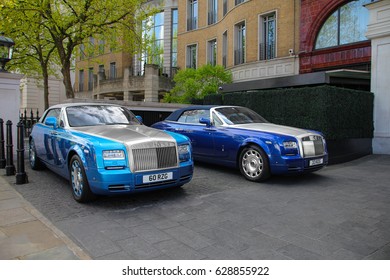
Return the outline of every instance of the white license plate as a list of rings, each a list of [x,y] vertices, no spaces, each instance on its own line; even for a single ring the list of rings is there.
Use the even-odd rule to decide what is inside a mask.
[[[169,180],[173,179],[173,172],[164,172],[166,173],[161,173],[146,175],[143,176],[143,183],[147,183],[163,181]]]
[[[313,166],[323,164],[323,158],[318,158],[320,159],[314,159],[309,161],[309,166]]]

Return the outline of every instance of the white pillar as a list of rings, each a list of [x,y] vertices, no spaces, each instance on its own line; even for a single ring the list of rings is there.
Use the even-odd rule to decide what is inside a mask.
[[[368,29],[366,34],[367,38],[371,39],[372,50],[371,73],[371,90],[374,94],[374,128],[373,151],[374,154],[390,154],[390,87],[389,70],[388,72],[390,61],[390,0],[383,0],[366,5],[366,7],[369,11],[369,20]]]
[[[4,121],[4,133],[6,133],[6,127],[5,125],[8,120],[11,120],[13,124],[12,127],[12,135],[14,147],[16,147],[17,131],[16,125],[19,121],[20,97],[20,81],[23,76],[18,74],[14,74],[6,72],[0,72],[0,116]]]

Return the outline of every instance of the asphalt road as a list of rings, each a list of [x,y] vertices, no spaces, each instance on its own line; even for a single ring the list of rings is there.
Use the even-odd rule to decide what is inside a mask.
[[[73,200],[68,182],[48,170],[34,171],[25,166],[30,183],[23,185],[14,185],[15,177],[6,177],[15,189],[57,227],[95,259],[278,259],[390,259],[390,156],[369,156],[349,163],[330,166],[316,173],[291,177],[273,177],[264,183],[254,183],[247,181],[235,170],[196,163],[193,181],[181,188],[119,197],[102,197],[90,204],[79,204]]]

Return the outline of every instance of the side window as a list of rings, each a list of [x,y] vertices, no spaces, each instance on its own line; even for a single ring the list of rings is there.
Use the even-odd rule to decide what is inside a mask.
[[[61,110],[58,108],[54,109],[53,109],[47,112],[47,113],[42,121],[42,123],[46,123],[45,122],[48,117],[55,117],[57,120],[58,126],[60,123],[60,114]]]
[[[215,112],[212,113],[213,121],[215,126],[219,126],[223,125],[223,123],[215,113]]]
[[[186,111],[179,117],[178,122],[184,123],[195,124],[199,124],[199,120],[202,116],[203,117],[209,118],[209,110],[189,110],[191,111]]]

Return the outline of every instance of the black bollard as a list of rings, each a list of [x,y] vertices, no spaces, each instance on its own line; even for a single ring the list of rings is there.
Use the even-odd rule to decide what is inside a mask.
[[[6,172],[6,176],[10,176],[15,175],[15,167],[13,163],[13,153],[12,134],[12,123],[9,119],[6,123],[6,168],[5,166]]]
[[[25,152],[24,145],[24,126],[22,122],[20,121],[17,125],[17,165],[16,180],[16,184],[23,184],[28,183],[28,179],[27,175],[25,171],[24,156],[24,150]]]
[[[5,153],[5,149],[4,142],[5,144],[4,137],[4,131],[3,126],[4,122],[3,119],[0,118],[0,169],[4,169],[6,165]]]

